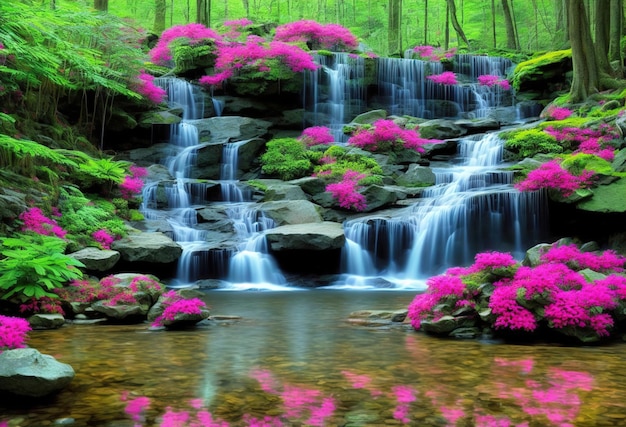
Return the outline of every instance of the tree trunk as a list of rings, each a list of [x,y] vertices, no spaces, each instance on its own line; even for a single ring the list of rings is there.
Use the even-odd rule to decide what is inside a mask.
[[[623,24],[623,0],[610,0],[610,12],[609,55],[609,61],[618,63],[618,75],[622,75],[623,62],[620,46],[620,41],[622,36]]]
[[[494,50],[497,46],[496,37],[496,15],[495,0],[491,0],[491,4],[492,24],[492,32],[493,46]]]
[[[196,0],[196,22],[203,24],[208,27],[210,27],[211,15],[210,16],[211,4],[211,0]]]
[[[249,0],[242,0],[244,9],[245,10],[246,18],[249,18],[250,16],[250,7]]]
[[[597,63],[600,73],[613,74],[608,60],[610,24],[610,0],[596,0],[595,17],[595,50]]]
[[[517,50],[518,46],[516,40],[514,26],[512,17],[511,12],[509,6],[508,0],[501,0],[505,24],[507,39],[507,49]]]
[[[598,91],[599,83],[599,77],[594,46],[591,37],[591,32],[583,0],[569,0],[566,4],[568,30],[572,51],[573,73],[573,78],[568,100],[573,103],[580,102],[586,99],[589,95]]]
[[[424,40],[423,44],[428,46],[428,0],[425,0],[424,5]]]
[[[463,40],[463,41],[467,46],[469,50],[470,44],[461,26],[458,21],[456,11],[456,6],[454,0],[446,0],[449,8],[449,18],[456,33],[459,40]]]
[[[155,10],[153,30],[155,34],[160,34],[164,31],[166,24],[166,0],[155,0]]]
[[[390,56],[395,55],[402,54],[401,26],[401,22],[402,0],[389,0],[388,21],[388,52]]]
[[[107,12],[108,10],[108,0],[94,0],[94,9],[98,10],[99,11]]]

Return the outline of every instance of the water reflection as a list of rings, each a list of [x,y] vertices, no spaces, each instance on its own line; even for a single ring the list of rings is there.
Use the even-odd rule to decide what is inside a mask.
[[[56,419],[73,418],[76,426],[111,426],[132,420],[125,412],[126,404],[139,397],[149,397],[150,407],[142,408],[140,424],[147,426],[158,425],[164,414],[187,413],[187,417],[208,416],[230,426],[315,426],[373,426],[396,425],[425,426],[626,426],[625,344],[596,347],[527,346],[438,339],[404,328],[363,328],[344,322],[350,312],[362,309],[396,309],[408,306],[414,292],[369,292],[312,290],[299,292],[212,292],[212,313],[241,315],[242,321],[211,324],[192,331],[148,331],[148,325],[122,326],[68,326],[56,331],[33,332],[30,345],[73,366],[78,374],[69,387],[53,398],[37,403],[0,401],[0,419],[25,427],[51,425]]]

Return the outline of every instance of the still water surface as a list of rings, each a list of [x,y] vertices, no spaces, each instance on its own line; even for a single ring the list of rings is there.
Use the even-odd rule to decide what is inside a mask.
[[[626,344],[589,347],[569,347],[546,345],[512,345],[494,342],[437,339],[414,331],[407,327],[363,327],[345,322],[350,312],[362,309],[405,309],[416,292],[317,290],[285,292],[211,292],[212,314],[241,315],[241,321],[216,323],[189,331],[150,331],[147,324],[127,326],[101,325],[68,325],[56,331],[32,331],[29,345],[72,366],[77,374],[71,385],[56,396],[38,405],[21,402],[0,402],[0,421],[8,420],[10,426],[35,427],[60,424],[73,419],[73,426],[133,426],[121,397],[147,396],[152,403],[136,425],[153,426],[166,410],[197,412],[189,403],[200,399],[204,410],[234,426],[249,426],[252,420],[266,420],[256,426],[386,426],[393,425],[428,426],[626,426]]]

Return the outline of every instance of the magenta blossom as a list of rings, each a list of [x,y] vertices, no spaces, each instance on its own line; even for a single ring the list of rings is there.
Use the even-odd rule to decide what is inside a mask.
[[[285,42],[305,42],[311,45],[313,49],[321,49],[339,51],[344,51],[358,48],[358,39],[347,29],[337,24],[321,24],[312,20],[301,20],[278,26],[276,30],[275,40]]]
[[[559,160],[556,159],[542,164],[536,169],[528,173],[527,178],[514,186],[521,191],[534,191],[545,188],[559,190],[564,197],[567,197],[580,188],[588,188],[591,184],[591,179],[596,174],[592,171],[585,170],[579,175],[575,175],[567,170],[562,168]]]
[[[29,323],[26,319],[0,315],[0,353],[4,350],[21,348],[25,348],[25,343],[27,339],[27,333],[32,329]]]
[[[363,187],[357,184],[361,179],[365,178],[365,175],[351,170],[349,170],[344,173],[343,180],[337,183],[328,184],[325,190],[331,193],[334,199],[336,199],[339,203],[340,207],[347,209],[354,209],[358,211],[362,211],[366,209],[366,197],[358,192]]]
[[[302,134],[299,138],[299,140],[304,141],[307,146],[311,146],[323,144],[329,144],[333,142],[334,138],[331,133],[329,128],[324,126],[317,126],[313,127],[310,127],[303,130]]]
[[[440,74],[429,75],[429,76],[425,77],[435,83],[445,85],[454,85],[458,84],[456,74],[450,71],[446,71]]]
[[[45,216],[40,208],[32,207],[23,212],[19,215],[19,219],[23,221],[22,231],[32,231],[41,235],[54,235],[63,239],[67,233],[67,231],[61,228],[56,221]]]

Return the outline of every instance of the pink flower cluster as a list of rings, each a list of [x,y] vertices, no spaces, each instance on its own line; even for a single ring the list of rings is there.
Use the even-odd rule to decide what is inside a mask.
[[[434,140],[421,138],[417,130],[413,129],[403,129],[392,120],[381,119],[374,122],[372,128],[361,127],[348,139],[347,143],[362,149],[373,152],[378,151],[384,151],[401,148],[402,147],[415,150],[420,153],[424,152],[423,146],[429,144],[436,144],[442,142],[439,140]]]
[[[32,231],[41,235],[54,235],[60,238],[65,238],[67,231],[61,228],[56,221],[45,216],[40,208],[32,207],[18,215],[23,224],[21,230],[24,231]]]
[[[477,310],[489,309],[488,321],[495,329],[535,331],[542,323],[567,335],[577,336],[581,340],[595,340],[609,335],[614,323],[613,315],[626,306],[626,276],[621,275],[626,268],[626,258],[610,250],[599,253],[583,252],[575,245],[555,245],[540,254],[539,264],[534,267],[521,266],[508,254],[494,252],[478,254],[473,265],[466,268],[451,268],[443,275],[432,277],[427,281],[428,291],[416,296],[409,306],[408,316],[414,329],[419,329],[423,319],[436,320],[444,316],[454,316],[454,312],[463,307],[474,309],[474,313],[465,311],[463,315],[479,318]],[[479,289],[466,283],[472,283],[474,275],[494,272],[501,268],[509,269],[510,273],[494,277],[492,291],[484,297]],[[609,275],[591,282],[576,270],[588,269]],[[479,279],[484,283],[486,275]]]
[[[583,153],[595,155],[608,161],[613,161],[615,154],[615,149],[608,144],[611,140],[620,138],[618,132],[612,127],[608,125],[604,125],[597,130],[572,127],[557,128],[549,126],[543,130],[553,136],[557,141],[570,146],[575,149],[574,153]]]
[[[21,348],[25,348],[25,343],[27,339],[27,334],[31,329],[29,322],[25,319],[16,317],[6,316],[0,315],[0,353],[4,350]]]
[[[92,238],[100,245],[102,249],[109,250],[111,247],[111,245],[115,239],[114,237],[110,235],[108,231],[104,229],[100,229],[92,233]]]
[[[449,60],[453,58],[456,53],[456,48],[445,50],[428,45],[422,46],[417,46],[413,48],[413,51],[417,53],[422,59],[435,62],[443,60]]]
[[[217,42],[221,41],[221,36],[213,30],[197,23],[192,23],[184,25],[178,25],[168,28],[163,32],[154,48],[150,50],[149,54],[153,63],[160,65],[166,65],[172,58],[170,47],[171,43],[177,39],[187,39],[192,43],[197,43],[208,38]]]
[[[358,48],[358,40],[349,30],[342,26],[337,24],[321,24],[312,20],[301,20],[278,26],[275,33],[275,40],[289,43],[294,42],[305,42],[310,45],[313,49],[322,49],[334,51],[346,51]]]
[[[582,188],[587,188],[591,185],[595,172],[585,170],[579,175],[575,175],[560,166],[560,159],[555,159],[542,164],[537,168],[528,173],[527,178],[514,185],[519,191],[535,191],[541,189],[555,189],[561,192],[564,197],[568,197],[575,191]]]
[[[239,43],[221,44],[217,49],[217,57],[215,65],[216,73],[199,79],[199,83],[205,85],[217,85],[233,76],[236,71],[248,69],[253,69],[264,72],[271,71],[272,64],[271,60],[278,60],[294,72],[301,72],[305,70],[314,70],[319,67],[314,61],[312,56],[297,46],[279,41],[266,42],[263,38],[256,36],[248,36],[245,42]]]
[[[164,325],[166,321],[174,321],[176,317],[181,314],[201,314],[203,309],[206,309],[206,304],[201,300],[197,298],[185,299],[173,290],[163,294],[163,299],[162,304],[164,308],[163,313],[153,321],[152,326],[159,327]]]
[[[20,313],[31,314],[38,313],[53,314],[57,314],[66,315],[62,307],[62,302],[57,298],[52,298],[44,296],[39,298],[31,298],[31,300],[27,302],[20,304],[19,309]]]
[[[508,80],[499,76],[495,75],[481,75],[476,79],[480,85],[489,87],[498,86],[504,90],[508,90],[512,88]]]
[[[313,126],[315,127],[310,127],[303,130],[302,134],[299,138],[299,140],[303,141],[308,147],[316,145],[327,144],[334,142],[334,138],[331,133],[329,128],[324,126]]]
[[[142,95],[148,99],[155,104],[159,104],[163,102],[166,96],[166,91],[162,88],[159,87],[154,84],[154,76],[144,72],[141,72],[138,77],[138,81],[135,87],[136,92]]]
[[[456,74],[450,71],[446,71],[442,73],[430,75],[425,77],[435,83],[445,85],[455,85],[459,83],[457,79]]]
[[[366,197],[358,191],[363,188],[358,183],[361,179],[365,178],[365,175],[351,170],[344,172],[343,179],[339,182],[326,185],[325,191],[330,192],[334,199],[338,200],[340,207],[347,209],[354,209],[358,211],[362,211],[366,209]]]
[[[129,200],[141,194],[144,184],[142,178],[147,175],[147,171],[145,168],[139,167],[135,165],[131,165],[129,168],[130,175],[125,176],[123,182],[119,184],[119,189],[123,199]]]
[[[563,107],[559,107],[552,105],[546,110],[548,117],[554,120],[563,120],[569,118],[573,113],[570,109]]]

